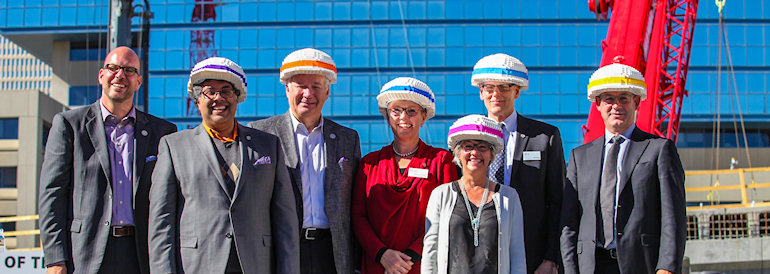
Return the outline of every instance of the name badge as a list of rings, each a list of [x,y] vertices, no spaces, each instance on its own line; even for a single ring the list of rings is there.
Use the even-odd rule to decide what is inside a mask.
[[[526,161],[534,161],[541,160],[541,152],[539,151],[524,151],[523,154],[523,160]]]
[[[423,178],[423,179],[428,178],[428,173],[429,175],[428,169],[414,168],[409,168],[408,172],[408,176],[410,177]]]

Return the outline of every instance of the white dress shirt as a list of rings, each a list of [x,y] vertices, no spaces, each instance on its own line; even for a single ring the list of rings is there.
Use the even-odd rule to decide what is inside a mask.
[[[624,138],[620,145],[619,152],[617,160],[617,165],[616,176],[617,180],[620,180],[621,173],[626,151],[629,143],[628,139],[629,140],[633,131],[635,128],[635,124],[633,124],[627,130],[620,134]],[[602,162],[602,166],[604,166],[604,159],[606,159],[612,144],[611,139],[616,135],[608,131],[610,130],[605,129],[604,142],[604,148]],[[620,191],[616,180],[615,207],[614,222],[617,217],[617,207]],[[615,238],[614,237],[608,247],[610,249],[616,248]],[[617,234],[617,230],[616,226],[613,226],[614,230],[613,236]]]
[[[318,125],[310,131],[292,115],[290,115],[297,144],[298,152],[300,163],[302,190],[303,202],[303,217],[302,228],[312,227],[317,228],[329,228],[329,222],[324,207],[324,178],[326,166],[326,152],[323,134],[323,127],[324,119],[321,117]]]
[[[514,160],[514,154],[517,141],[517,119],[518,115],[515,109],[510,116],[505,119],[502,123],[505,125],[505,129],[503,131],[505,147],[505,160],[504,164],[505,168],[504,179],[505,185],[511,186],[512,172],[512,167]]]

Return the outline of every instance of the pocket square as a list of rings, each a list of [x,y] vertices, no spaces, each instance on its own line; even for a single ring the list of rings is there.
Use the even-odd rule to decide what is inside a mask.
[[[254,166],[266,164],[271,164],[271,160],[270,156],[263,156],[254,162]]]
[[[157,160],[157,156],[155,155],[150,155],[152,156],[147,156],[145,159],[146,164],[148,162],[149,162]]]

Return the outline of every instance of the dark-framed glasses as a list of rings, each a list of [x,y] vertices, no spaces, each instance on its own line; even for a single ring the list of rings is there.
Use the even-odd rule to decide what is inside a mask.
[[[474,150],[476,150],[479,152],[486,152],[490,150],[492,148],[488,145],[483,143],[466,143],[462,145],[461,146],[464,152],[470,152]]]
[[[506,84],[495,85],[491,84],[484,84],[482,85],[482,89],[487,92],[494,92],[495,89],[497,89],[501,92],[507,92],[512,90],[515,85],[516,84],[508,83]]]
[[[138,75],[139,71],[137,68],[129,66],[121,66],[113,64],[106,64],[103,68],[109,71],[113,75],[118,73],[118,71],[122,69],[127,76],[133,76]]]
[[[400,117],[404,112],[406,113],[408,117],[414,117],[418,114],[423,111],[423,109],[415,108],[405,108],[391,107],[393,108],[388,108],[388,112],[391,116],[396,117]]]
[[[212,100],[217,97],[215,96],[218,94],[223,98],[228,98],[228,99],[233,97],[236,95],[234,89],[228,87],[217,90],[212,87],[208,86],[204,86],[206,87],[202,87],[201,94],[202,94],[208,98],[208,99]]]
[[[613,95],[603,94],[599,96],[599,100],[607,104],[626,104],[630,103],[633,99],[635,95],[629,94]]]

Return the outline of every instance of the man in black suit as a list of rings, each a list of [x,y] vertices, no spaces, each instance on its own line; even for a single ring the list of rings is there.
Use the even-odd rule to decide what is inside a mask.
[[[562,143],[559,130],[554,126],[522,116],[515,111],[514,103],[522,91],[528,89],[528,75],[525,65],[514,57],[504,54],[494,54],[480,59],[474,67],[471,84],[479,88],[480,99],[484,102],[489,117],[502,124],[505,138],[505,144],[503,152],[497,155],[490,167],[489,178],[499,183],[514,187],[519,194],[524,218],[524,238],[528,273],[558,273],[557,266],[560,260],[559,249],[559,224],[562,196],[562,189],[565,178],[565,166]]]
[[[612,64],[599,69],[591,76],[588,87],[588,96],[600,112],[605,124],[604,136],[576,148],[570,154],[568,173],[568,182],[565,186],[562,219],[561,249],[566,273],[681,273],[686,236],[686,224],[684,182],[684,172],[674,144],[671,140],[652,135],[635,127],[636,112],[640,102],[647,95],[643,75],[632,67],[620,64]]]
[[[102,86],[101,98],[91,105],[57,114],[54,118],[48,139],[41,175],[39,196],[40,233],[49,273],[149,273],[148,248],[148,229],[149,192],[152,173],[155,165],[159,138],[176,131],[177,126],[134,108],[133,95],[142,83],[139,58],[134,51],[127,47],[118,47],[107,54],[103,66],[99,71],[99,82]]]

